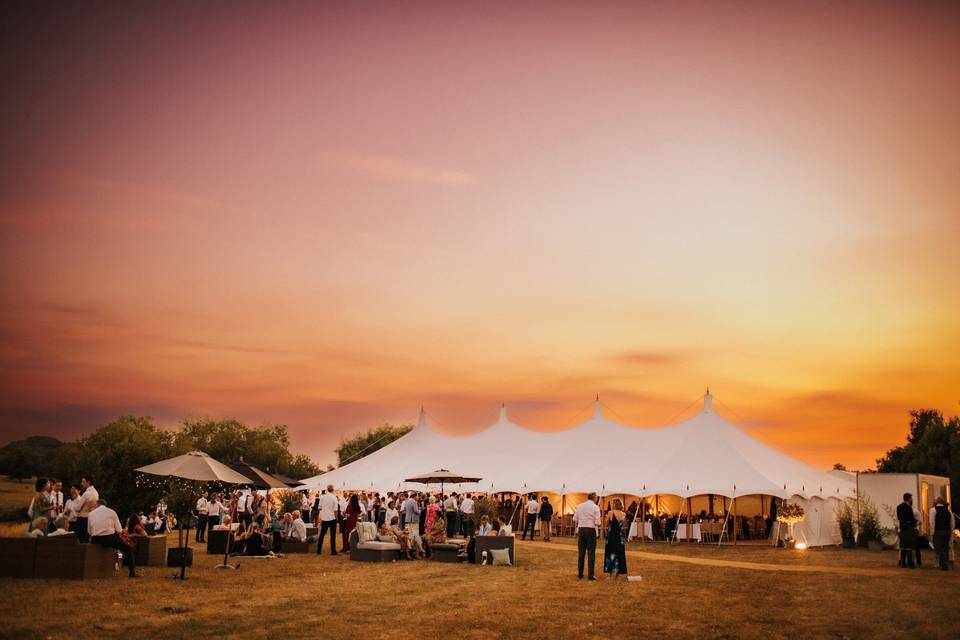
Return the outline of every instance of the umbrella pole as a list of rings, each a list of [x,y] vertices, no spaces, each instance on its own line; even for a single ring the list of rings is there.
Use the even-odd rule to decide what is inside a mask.
[[[180,579],[181,581],[185,580],[186,558],[189,547],[189,537],[192,514],[189,507],[192,503],[193,498],[196,493],[196,481],[193,481],[193,491],[190,498],[186,515],[187,528],[186,531],[186,536],[181,556],[181,566]]]

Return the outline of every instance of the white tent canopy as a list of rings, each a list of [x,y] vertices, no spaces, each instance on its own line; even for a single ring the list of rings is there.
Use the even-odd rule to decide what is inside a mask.
[[[711,394],[706,393],[702,412],[675,425],[653,428],[639,428],[620,424],[604,416],[598,399],[593,416],[573,428],[558,432],[535,432],[511,423],[503,406],[496,424],[467,437],[444,434],[429,428],[423,409],[413,431],[379,450],[335,470],[303,480],[305,488],[320,488],[332,484],[337,489],[392,491],[409,488],[403,479],[433,468],[449,468],[484,479],[479,483],[461,486],[462,490],[526,492],[627,494],[642,496],[669,494],[684,497],[707,494],[729,497],[759,494],[788,498],[846,498],[854,496],[854,483],[813,468],[752,438],[713,410]]]

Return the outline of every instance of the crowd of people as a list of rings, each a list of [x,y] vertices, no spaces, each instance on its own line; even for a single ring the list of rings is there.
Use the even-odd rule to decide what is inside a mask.
[[[922,534],[922,521],[924,516],[913,504],[912,494],[904,493],[903,500],[896,510],[898,525],[898,536],[900,553],[899,566],[903,568],[914,569],[922,566],[922,550],[931,548],[931,543],[937,559],[938,568],[945,571],[950,569],[950,554],[951,538],[957,526],[956,519],[943,497],[938,496],[926,517],[931,540]]]
[[[474,563],[475,537],[513,535],[514,523],[523,524],[522,539],[532,538],[538,529],[544,541],[549,541],[554,509],[548,497],[531,494],[514,502],[509,496],[483,496],[482,514],[477,515],[478,498],[469,493],[389,492],[337,493],[331,485],[322,491],[299,493],[299,509],[281,512],[272,492],[247,489],[228,492],[204,492],[198,499],[190,519],[197,543],[205,542],[208,531],[228,531],[230,555],[271,556],[282,553],[285,543],[315,544],[319,555],[328,541],[331,556],[350,551],[350,536],[359,523],[372,523],[378,540],[399,543],[402,556],[410,560],[429,557],[433,546],[454,541],[462,544],[461,556]],[[148,511],[130,514],[124,524],[100,496],[90,475],[83,475],[79,484],[69,486],[69,497],[65,498],[61,480],[38,478],[28,512],[30,519],[27,534],[32,537],[74,536],[81,542],[92,542],[120,551],[131,577],[137,577],[134,550],[140,539],[173,531],[179,524],[162,500]],[[601,531],[604,539],[603,571],[613,576],[627,574],[625,546],[631,524],[639,518],[652,523],[653,537],[669,540],[684,516],[680,514],[647,514],[647,505],[633,502],[626,510],[618,497],[608,501],[602,511],[596,494],[592,493],[575,510],[572,519],[578,542],[578,577],[595,579],[595,553]],[[909,493],[895,511],[899,522],[900,567],[921,567],[923,550],[931,544],[920,532],[923,515],[914,507]],[[939,567],[947,570],[951,536],[957,521],[941,497],[926,516]],[[728,519],[728,527],[740,526],[768,532],[773,518]],[[692,519],[699,522],[718,522],[723,517],[702,512]]]

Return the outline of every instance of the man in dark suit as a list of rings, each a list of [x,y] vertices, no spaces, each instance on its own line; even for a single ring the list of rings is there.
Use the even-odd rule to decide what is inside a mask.
[[[913,552],[916,545],[917,529],[917,520],[912,505],[912,495],[906,492],[903,496],[903,502],[899,504],[896,510],[897,518],[899,522],[899,532],[900,566],[904,568],[917,568],[914,563]]]

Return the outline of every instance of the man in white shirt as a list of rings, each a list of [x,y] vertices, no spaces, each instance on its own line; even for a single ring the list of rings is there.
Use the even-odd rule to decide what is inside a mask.
[[[195,511],[197,518],[197,524],[195,536],[196,543],[205,543],[205,534],[208,518],[208,492],[204,491],[200,498],[197,501]]]
[[[253,520],[253,507],[254,497],[249,489],[246,489],[241,495],[238,501],[238,518],[244,525],[248,529]]]
[[[525,506],[526,520],[522,537],[524,541],[528,532],[530,533],[530,539],[533,540],[535,536],[535,530],[539,505],[536,494],[529,494],[527,502]]]
[[[597,494],[591,491],[586,501],[578,505],[573,518],[574,524],[578,530],[578,578],[582,580],[584,571],[584,560],[586,555],[589,562],[589,580],[596,580],[595,573],[595,562],[597,539],[601,518],[600,510],[596,502]]]
[[[301,516],[301,512],[299,510],[295,510],[292,514],[293,519],[289,526],[289,530],[287,536],[290,541],[304,542],[307,540],[307,531],[306,526]]]
[[[75,524],[79,508],[79,501],[81,493],[80,487],[77,485],[72,485],[70,488],[70,492],[71,498],[65,501],[63,514],[67,517],[70,529],[75,531]]]
[[[339,508],[339,502],[335,494],[333,485],[328,485],[327,490],[320,496],[319,503],[321,526],[320,532],[317,541],[317,554],[320,556],[324,538],[329,530],[330,538],[331,555],[337,555],[336,544],[337,516]]]
[[[390,525],[395,517],[399,520],[399,511],[395,507],[395,502],[391,499],[387,504],[387,508],[385,509],[384,520],[383,524]]]
[[[474,535],[475,531],[474,508],[474,501],[472,498],[471,494],[466,494],[465,498],[461,502],[460,507],[460,511],[462,515],[462,534],[468,538]]]
[[[55,479],[51,479],[51,490],[49,496],[50,501],[54,508],[54,515],[59,516],[64,510],[65,505],[64,500],[64,496],[62,492],[62,482]]]
[[[139,577],[135,569],[135,555],[132,547],[124,543],[119,536],[123,529],[116,512],[103,504],[97,504],[88,514],[87,519],[88,533],[92,543],[115,549],[123,554],[125,563],[129,569],[129,578]]]
[[[446,534],[448,538],[453,538],[456,531],[456,523],[458,506],[456,493],[451,493],[449,497],[445,500],[443,504],[446,523]]]
[[[208,523],[207,527],[208,531],[212,531],[214,527],[220,524],[221,513],[225,510],[219,493],[211,494],[211,497],[207,504],[207,519]]]
[[[83,491],[76,504],[77,516],[75,520],[76,531],[80,542],[85,543],[90,541],[88,530],[88,517],[90,513],[97,505],[99,501],[99,495],[94,485],[92,476],[84,474],[81,478],[81,487]]]

